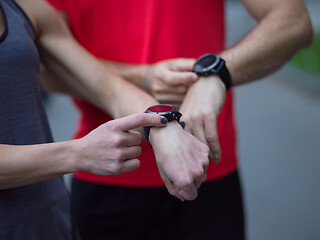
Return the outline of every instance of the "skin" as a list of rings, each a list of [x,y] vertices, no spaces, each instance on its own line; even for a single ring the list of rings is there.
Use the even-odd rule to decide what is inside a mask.
[[[19,146],[0,144],[0,190],[21,186],[57,177],[68,173],[72,173],[81,171],[104,175],[118,174],[124,172],[132,171],[138,168],[140,164],[137,158],[141,153],[141,149],[140,144],[143,136],[139,133],[131,130],[132,129],[150,124],[159,127],[165,125],[160,122],[161,117],[154,115],[143,113],[139,113],[120,119],[112,121],[102,125],[83,138],[77,140],[55,143],[33,145]]]
[[[217,129],[217,119],[225,101],[226,90],[218,76],[203,77],[199,78],[191,72],[195,59],[180,59],[168,60],[152,64],[147,76],[146,75],[147,65],[131,65],[107,61],[102,61],[105,67],[142,89],[144,93],[149,92],[156,102],[171,103],[178,106],[183,115],[182,120],[186,122],[186,130],[210,148],[210,158],[215,162],[220,162],[221,151]],[[291,58],[298,50],[310,44],[312,40],[312,30],[308,14],[301,0],[285,0],[281,1],[273,0],[268,1],[260,0],[242,0],[248,11],[257,21],[256,27],[234,46],[218,54],[224,59],[231,75],[233,86],[235,86],[259,79],[275,71]],[[161,164],[163,160],[157,146],[153,144],[160,173],[165,169]],[[132,91],[132,103],[139,105],[144,94],[135,95],[137,92]],[[165,184],[167,181],[165,176],[171,176],[170,181],[177,179],[167,172],[167,175],[161,174]],[[181,187],[177,187],[178,191],[173,192],[166,184],[169,191],[175,196],[180,197],[177,193]],[[150,86],[146,90],[143,84],[146,77]],[[119,108],[121,113],[111,113],[114,117],[126,113]],[[190,196],[193,196],[193,186],[189,184]],[[159,134],[155,139],[160,140],[163,135]],[[157,134],[157,131],[151,131],[151,134]],[[200,179],[195,174],[193,179]],[[186,177],[183,182],[189,182]],[[202,164],[204,171],[206,164]],[[176,148],[179,145],[173,142]],[[98,107],[99,103],[93,101]]]
[[[116,75],[102,63],[91,55],[76,42],[69,31],[67,26],[61,17],[51,8],[49,4],[41,0],[18,0],[17,3],[22,7],[29,17],[35,28],[37,35],[36,44],[39,50],[42,66],[47,70],[41,74],[50,74],[52,78],[48,78],[45,84],[54,88],[57,86],[61,91],[78,96],[91,102],[105,111],[111,114],[114,118],[119,118],[143,111],[152,105],[160,103],[153,97],[133,84]],[[182,200],[193,200],[197,195],[197,189],[205,178],[205,173],[208,163],[208,148],[200,141],[184,130],[177,124],[171,122],[166,125],[170,128],[161,128],[161,131],[150,131],[150,140],[153,146],[157,148],[156,155],[159,171],[163,173],[162,175],[167,177],[166,181],[170,181],[169,192],[173,195]],[[189,170],[195,167],[202,170],[197,172]],[[169,138],[172,143],[169,145],[165,145]],[[192,145],[194,152],[189,151]],[[190,161],[184,162],[187,157]],[[180,168],[181,164],[185,168]]]
[[[312,40],[312,29],[309,17],[302,0],[284,0],[280,1],[274,0],[241,0],[244,6],[257,22],[256,26],[240,41],[234,46],[218,54],[225,60],[231,76],[233,87],[259,79],[275,71],[285,64],[298,50],[311,44]],[[151,68],[148,75],[149,91],[159,102],[176,104],[183,115],[182,120],[186,122],[186,130],[198,138],[210,148],[210,158],[216,162],[220,161],[221,150],[216,126],[217,119],[225,101],[225,88],[218,76],[202,77],[198,78],[190,72],[196,59],[172,59],[150,65]],[[146,66],[128,66],[125,70],[117,69],[114,65],[120,64],[113,62],[105,62],[110,66],[120,75],[142,87]],[[181,75],[187,73],[190,75]]]
[[[143,126],[155,126],[162,127],[166,125],[161,122],[162,117],[144,113],[138,113],[127,117],[112,121],[102,125],[81,139],[58,143],[43,144],[23,146],[17,146],[0,144],[0,189],[7,189],[46,180],[66,174],[81,171],[104,175],[117,174],[137,169],[141,163],[136,159],[141,153],[141,149],[140,144],[143,138],[140,133],[131,130]],[[46,33],[40,31],[41,27],[34,22],[37,30],[37,34],[39,45],[47,45],[47,37]],[[0,24],[0,33],[4,31],[3,17],[1,13]]]
[[[220,53],[221,57],[226,60],[226,64],[230,72],[233,85],[235,86],[256,80],[273,72],[278,69],[292,57],[298,50],[311,44],[312,38],[312,30],[309,17],[302,1],[298,0],[269,1],[257,0],[243,0],[242,2],[258,23],[254,29],[237,44],[235,46]],[[188,126],[187,130],[191,132],[197,132],[200,140],[209,146],[211,151],[210,155],[215,161],[219,161],[221,152],[216,127],[217,118],[224,102],[225,88],[222,87],[217,76],[212,76],[212,80],[216,79],[215,84],[203,77],[190,88],[181,106],[181,111],[184,115],[183,120],[187,122]],[[200,106],[195,112],[194,108],[190,108],[189,103]],[[201,96],[205,91],[208,97],[205,102]],[[202,124],[199,128],[200,123],[195,120],[202,117]]]

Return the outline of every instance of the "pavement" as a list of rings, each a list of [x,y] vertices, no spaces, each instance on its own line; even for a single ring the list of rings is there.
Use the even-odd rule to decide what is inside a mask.
[[[320,90],[319,81],[313,76],[305,74],[286,66],[276,73],[262,80],[235,88],[235,101],[236,123],[238,131],[238,150],[240,162],[240,168],[245,204],[248,240],[320,240],[320,193],[319,189],[320,177]],[[78,114],[67,97],[59,95],[53,95],[46,105],[49,119],[55,140],[61,141],[70,139],[75,127]],[[227,21],[229,46],[238,41],[255,23],[246,12],[238,1],[227,0]],[[320,19],[320,1],[305,1],[310,12],[314,27],[319,29]]]

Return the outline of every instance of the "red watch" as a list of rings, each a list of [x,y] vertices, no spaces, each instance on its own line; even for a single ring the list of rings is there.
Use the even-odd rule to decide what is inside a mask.
[[[160,105],[155,105],[148,108],[145,112],[146,113],[156,114],[162,116],[166,118],[168,122],[171,121],[175,120],[176,121],[184,128],[185,124],[184,122],[180,123],[180,119],[182,116],[182,114],[178,111],[177,110],[175,106],[168,104],[158,104]],[[151,127],[150,126],[146,126],[145,128],[144,126],[144,135],[146,140],[150,145],[151,146],[149,139],[149,135]]]

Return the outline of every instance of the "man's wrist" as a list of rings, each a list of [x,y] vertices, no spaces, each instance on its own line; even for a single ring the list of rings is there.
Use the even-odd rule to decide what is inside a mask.
[[[149,73],[151,69],[151,65],[147,65],[145,71],[144,70],[143,81],[143,87],[144,89],[148,89],[149,85]]]
[[[211,76],[215,75],[219,76],[221,81],[224,83],[227,92],[232,86],[231,77],[228,68],[227,68],[225,60],[220,57],[219,55],[211,53],[207,53],[199,57],[196,61],[193,68],[193,72],[194,72],[200,76]]]

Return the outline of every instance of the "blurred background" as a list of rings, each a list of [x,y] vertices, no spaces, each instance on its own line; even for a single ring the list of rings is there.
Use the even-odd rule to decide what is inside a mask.
[[[320,0],[304,0],[310,14],[315,34],[315,40],[311,47],[300,52],[284,67],[273,75],[261,80],[235,88],[236,118],[238,133],[238,149],[243,190],[245,204],[248,240],[320,240],[320,234]],[[75,128],[78,114],[68,97],[60,95],[50,95],[46,100],[46,107],[55,141],[62,141],[70,139]],[[256,23],[246,11],[238,0],[226,0],[228,46],[233,45],[247,33]],[[69,185],[69,175],[65,178]]]

